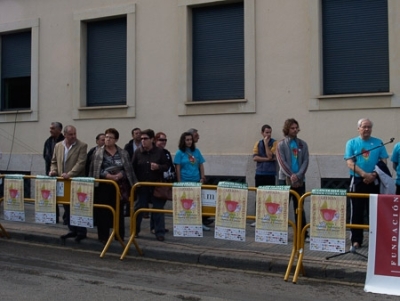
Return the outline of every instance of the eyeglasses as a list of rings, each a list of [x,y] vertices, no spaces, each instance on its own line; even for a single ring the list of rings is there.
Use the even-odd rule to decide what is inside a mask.
[[[148,137],[141,137],[141,140],[147,140],[151,138]]]
[[[167,139],[158,139],[158,141],[163,142],[167,142]]]
[[[104,137],[107,139],[117,139],[115,137],[107,136]]]

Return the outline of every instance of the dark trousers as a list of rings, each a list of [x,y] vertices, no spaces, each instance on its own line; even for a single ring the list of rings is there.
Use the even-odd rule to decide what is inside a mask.
[[[351,209],[350,224],[364,224],[364,220],[365,212],[369,219],[369,198],[355,198],[351,200]],[[353,187],[352,192],[359,193],[364,193],[379,194],[379,185],[375,185],[374,183],[369,184],[365,184],[362,180],[362,178],[356,177]],[[363,242],[363,229],[351,229],[351,240],[352,244],[356,242],[361,246]]]
[[[101,208],[94,208],[94,220],[96,227],[97,225],[98,239],[101,241],[107,241],[109,237],[111,228],[114,228],[113,220],[113,216],[110,210]],[[115,209],[116,209],[116,191],[113,185],[103,183],[99,183],[99,187],[95,187],[94,194],[94,204],[100,204],[109,205]],[[122,239],[124,239],[125,231],[123,204],[120,204],[119,221],[119,234]]]
[[[293,204],[294,214],[295,214],[296,228],[297,226],[298,215],[296,213],[298,206],[298,199],[291,195],[290,198]],[[292,187],[289,189],[296,191],[300,196],[301,197],[305,192],[305,181],[301,187],[294,188]],[[302,223],[301,228],[303,229],[306,224],[307,224],[306,219],[306,217],[304,209],[304,203],[303,201],[302,219]],[[287,185],[286,182],[286,180],[283,180],[279,179],[278,184],[281,185]],[[309,234],[306,234],[306,238],[308,235]]]
[[[257,175],[256,173],[255,178],[255,185],[256,187],[263,186],[272,186],[276,185],[276,177],[273,175]]]
[[[166,201],[153,197],[153,187],[144,186],[137,189],[137,200],[135,201],[134,210],[136,211],[142,208],[147,208],[150,201],[153,205],[152,209],[164,209]],[[151,218],[153,225],[154,223],[154,228],[156,236],[165,236],[165,218],[163,213],[153,213]],[[143,213],[141,213],[137,216],[136,223],[136,234],[139,234],[141,230],[141,224],[143,217]]]
[[[82,227],[74,226],[70,225],[70,206],[68,205],[64,205],[64,210],[65,219],[66,219],[69,231],[69,232],[74,233],[78,235],[82,235],[86,236],[87,232],[87,228],[86,227]]]

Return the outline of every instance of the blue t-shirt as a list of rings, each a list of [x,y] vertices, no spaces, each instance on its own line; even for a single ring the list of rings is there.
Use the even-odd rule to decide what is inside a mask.
[[[400,143],[397,143],[394,147],[391,159],[392,162],[397,164],[396,173],[397,174],[396,181],[396,185],[400,185],[400,163],[399,165],[400,159]]]
[[[199,165],[204,163],[205,161],[200,151],[196,148],[193,153],[188,147],[184,153],[180,150],[177,151],[174,158],[174,164],[180,165],[180,176],[182,182],[200,182],[200,174]]]
[[[354,138],[349,140],[346,144],[344,158],[347,159],[364,151],[366,151],[362,154],[356,157],[356,165],[367,173],[371,173],[375,169],[375,165],[377,164],[380,159],[385,159],[389,157],[386,150],[384,146],[371,150],[371,149],[381,145],[383,145],[383,143],[380,139],[372,137],[371,136],[368,140],[364,140],[359,137]],[[350,175],[354,176],[354,171],[350,169]],[[355,176],[360,177],[357,173]]]

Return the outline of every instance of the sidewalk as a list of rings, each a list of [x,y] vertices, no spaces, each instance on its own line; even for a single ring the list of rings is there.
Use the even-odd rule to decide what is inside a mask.
[[[293,232],[289,226],[289,245],[280,245],[260,243],[254,241],[255,228],[249,226],[252,221],[248,221],[246,237],[246,242],[238,242],[215,239],[213,223],[209,232],[203,232],[203,238],[185,238],[173,236],[172,215],[166,215],[166,227],[169,231],[164,242],[157,241],[149,229],[150,219],[143,219],[140,237],[136,239],[146,258],[182,262],[182,263],[201,264],[221,267],[273,272],[282,275],[282,280],[285,275],[292,249]],[[303,264],[307,277],[333,279],[359,283],[365,283],[367,260],[355,254],[348,254],[328,260],[324,258],[338,253],[317,252],[309,250],[309,244],[305,244]],[[25,204],[26,222],[12,222],[4,220],[2,212],[0,222],[6,230],[12,239],[56,245],[61,245],[60,236],[68,232],[67,227],[60,224],[38,224],[34,222],[34,204]],[[97,240],[97,229],[88,229],[88,238],[78,244],[72,239],[68,239],[65,247],[70,248],[91,250],[101,252],[104,246]],[[124,250],[118,241],[114,241],[106,253],[105,257],[115,254],[115,260],[118,260]],[[125,257],[124,261],[140,256],[132,243],[128,256]],[[368,240],[366,239],[362,248],[357,251],[362,254],[368,255]],[[129,218],[125,218],[126,232],[125,242],[128,242],[129,224]],[[292,280],[297,261],[295,260],[288,282]],[[302,277],[301,272],[297,282],[301,282]],[[346,250],[351,246],[348,239]],[[0,238],[0,243],[7,238],[5,238]]]

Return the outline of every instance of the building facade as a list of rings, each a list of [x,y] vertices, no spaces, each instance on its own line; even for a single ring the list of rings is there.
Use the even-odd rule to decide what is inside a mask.
[[[308,190],[348,178],[348,171],[343,156],[346,140],[357,135],[357,121],[366,116],[374,122],[373,135],[387,142],[392,137],[400,139],[400,124],[397,118],[400,108],[400,58],[399,54],[400,42],[400,2],[396,0],[357,1],[331,0],[247,0],[240,1],[204,0],[51,0],[2,0],[0,4],[1,81],[0,128],[0,147],[3,153],[0,163],[0,171],[16,171],[37,174],[44,174],[43,143],[47,139],[50,122],[55,121],[76,126],[79,139],[94,145],[96,134],[114,126],[120,133],[120,147],[129,141],[131,129],[136,127],[166,132],[168,139],[167,148],[175,154],[180,134],[190,128],[197,128],[201,136],[198,145],[206,159],[206,174],[210,176],[242,176],[250,186],[254,185],[255,163],[252,159],[252,147],[261,136],[262,124],[272,125],[274,139],[281,139],[284,120],[293,117],[299,121],[301,131],[298,136],[309,144],[310,163],[306,181]],[[393,145],[386,146],[391,154]]]

